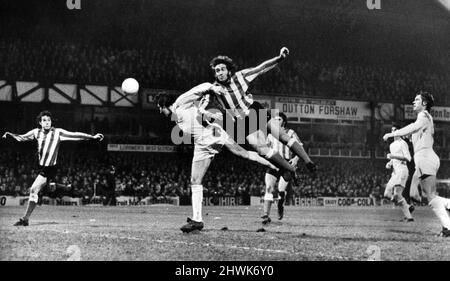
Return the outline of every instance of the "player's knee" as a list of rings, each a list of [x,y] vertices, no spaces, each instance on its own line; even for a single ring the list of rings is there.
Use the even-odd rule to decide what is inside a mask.
[[[440,206],[440,201],[438,197],[434,194],[427,197],[428,201],[428,205],[433,209],[438,209]]]
[[[426,195],[428,203],[429,202],[430,202],[437,197],[436,193],[432,192],[428,192]]]
[[[258,153],[259,154],[266,158],[270,158],[271,156],[272,154],[273,156],[274,151],[268,147],[267,146],[259,145],[261,146],[257,146],[256,149]]]
[[[266,192],[264,196],[264,200],[267,201],[273,201],[273,196],[272,192]]]
[[[402,186],[395,186],[394,191],[395,189],[395,195],[399,197],[400,197],[402,196],[403,188]]]
[[[38,193],[39,191],[37,187],[33,187],[30,189],[29,200],[31,202],[39,203],[38,202]]]
[[[270,183],[266,183],[266,187],[265,191],[266,195],[268,193],[272,193],[274,190],[273,185]]]
[[[192,176],[191,179],[191,185],[200,185],[202,180],[201,177],[197,176]]]

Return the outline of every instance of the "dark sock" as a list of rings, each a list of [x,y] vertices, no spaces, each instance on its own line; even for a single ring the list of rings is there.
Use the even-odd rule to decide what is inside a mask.
[[[277,204],[282,205],[284,204],[285,196],[285,192],[283,191],[281,192],[279,192],[279,198],[280,196],[279,203]]]
[[[302,158],[302,154],[303,150],[301,145],[300,145],[298,141],[296,141],[290,146],[290,150],[294,152],[295,154],[301,158]]]

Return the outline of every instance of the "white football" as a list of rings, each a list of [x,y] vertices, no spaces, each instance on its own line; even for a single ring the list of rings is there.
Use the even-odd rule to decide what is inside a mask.
[[[137,80],[133,78],[128,78],[124,80],[121,87],[123,92],[127,94],[134,94],[138,92],[139,88],[139,84]]]

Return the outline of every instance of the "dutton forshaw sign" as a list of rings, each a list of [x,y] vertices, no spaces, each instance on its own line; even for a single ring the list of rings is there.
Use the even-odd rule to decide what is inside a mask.
[[[275,108],[281,112],[285,113],[291,122],[300,122],[300,118],[327,119],[331,119],[335,120],[339,119],[344,120],[358,120],[362,121],[366,117],[370,117],[370,111],[369,104],[365,102],[348,101],[338,100],[313,99],[305,98],[278,97],[275,103]]]

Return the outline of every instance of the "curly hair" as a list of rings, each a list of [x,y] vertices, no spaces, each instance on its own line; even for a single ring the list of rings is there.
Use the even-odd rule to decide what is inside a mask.
[[[280,112],[279,115],[282,119],[285,126],[289,125],[288,124],[288,119],[286,115],[282,112]]]
[[[231,75],[233,75],[235,72],[237,68],[237,66],[233,61],[232,59],[227,56],[223,56],[221,55],[214,57],[210,62],[210,66],[214,73],[214,69],[216,65],[221,64],[225,64],[227,68]]]

